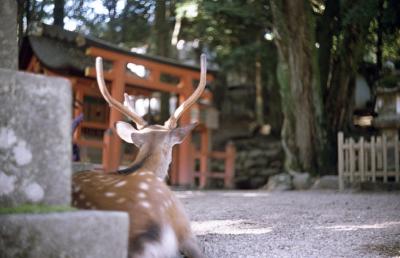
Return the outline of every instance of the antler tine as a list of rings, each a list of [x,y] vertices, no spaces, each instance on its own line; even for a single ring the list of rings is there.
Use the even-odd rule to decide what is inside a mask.
[[[97,57],[96,60],[96,68],[97,80],[100,91],[102,94],[105,100],[109,103],[110,107],[114,107],[115,108],[122,113],[135,122],[138,128],[139,129],[143,128],[146,124],[145,120],[134,112],[130,110],[126,107],[113,98],[112,97],[108,91],[104,80],[103,67],[102,57]]]
[[[169,128],[171,129],[176,127],[177,126],[177,122],[184,112],[188,110],[197,100],[201,95],[205,88],[206,84],[207,63],[207,59],[205,54],[201,54],[201,70],[200,81],[196,89],[190,97],[186,100],[177,108],[172,116],[166,121],[164,125]]]
[[[134,102],[130,96],[126,93],[124,93],[124,103],[123,103],[125,107],[127,107],[131,112],[135,112],[134,103]]]

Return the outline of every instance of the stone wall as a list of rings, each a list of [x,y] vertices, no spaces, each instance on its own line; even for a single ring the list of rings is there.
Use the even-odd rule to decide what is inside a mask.
[[[255,136],[251,138],[237,139],[233,140],[235,146],[237,151],[237,154],[235,162],[235,178],[234,176],[235,187],[241,189],[255,189],[261,187],[266,184],[270,176],[281,173],[283,169],[283,152],[280,140],[271,136]],[[223,163],[219,161],[213,161],[211,166],[213,171],[223,171]],[[220,185],[214,185],[214,187],[218,187]]]

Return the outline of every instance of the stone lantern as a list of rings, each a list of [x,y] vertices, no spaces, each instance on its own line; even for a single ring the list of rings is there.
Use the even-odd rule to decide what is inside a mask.
[[[376,101],[375,110],[378,114],[378,116],[374,118],[372,123],[374,127],[379,129],[389,139],[393,139],[398,134],[398,130],[400,127],[400,86],[398,83],[397,86],[391,88],[379,86],[376,92]]]

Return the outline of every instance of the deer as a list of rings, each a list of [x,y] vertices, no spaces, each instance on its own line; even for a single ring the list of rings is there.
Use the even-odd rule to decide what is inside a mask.
[[[201,95],[206,85],[206,56],[201,54],[201,70],[199,83],[192,95],[183,102],[163,125],[148,125],[144,119],[135,112],[132,99],[125,93],[123,104],[113,98],[108,91],[104,79],[102,57],[96,57],[96,72],[97,82],[101,93],[108,104],[126,116],[136,124],[136,129],[129,123],[122,121],[116,122],[114,126],[115,131],[120,138],[128,143],[136,145],[139,150],[132,164],[128,168],[106,173],[102,172],[87,171],[77,172],[72,177],[72,194],[73,206],[82,209],[113,210],[127,212],[130,220],[128,251],[130,258],[159,258],[176,257],[179,253],[191,258],[200,258],[204,256],[191,229],[189,219],[185,212],[182,204],[170,189],[165,182],[168,173],[168,169],[172,159],[172,149],[174,145],[180,144],[196,125],[196,123],[185,125],[178,127],[178,120],[197,100]]]

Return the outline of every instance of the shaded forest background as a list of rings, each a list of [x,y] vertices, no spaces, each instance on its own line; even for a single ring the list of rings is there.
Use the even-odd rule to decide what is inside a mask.
[[[211,59],[213,66],[219,69],[218,84],[215,88],[216,106],[221,109],[219,98],[223,98],[226,87],[243,87],[254,92],[254,99],[250,101],[254,112],[253,122],[260,127],[268,122],[272,127],[272,133],[280,136],[285,153],[285,170],[320,172],[334,169],[336,162],[336,137],[338,130],[350,134],[356,132],[353,123],[355,80],[357,74],[364,74],[373,92],[383,73],[383,64],[389,60],[398,66],[400,58],[400,1],[394,0],[257,0],[142,1],[133,0],[18,0],[19,37],[22,38],[30,24],[37,21],[52,24],[94,36],[126,48],[145,49],[146,53],[179,59],[185,62],[195,62],[200,53],[206,52]],[[162,97],[167,100],[168,95]]]

